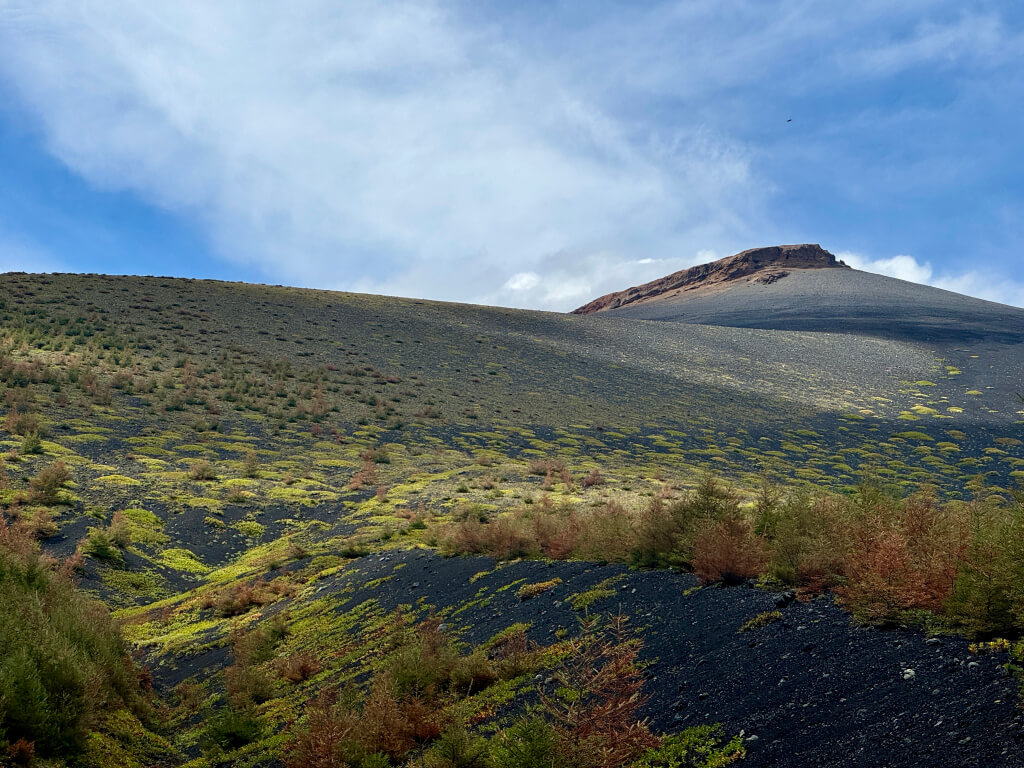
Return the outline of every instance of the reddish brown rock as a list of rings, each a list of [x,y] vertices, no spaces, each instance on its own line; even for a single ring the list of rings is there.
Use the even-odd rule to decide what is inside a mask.
[[[734,282],[755,282],[769,284],[786,277],[791,270],[802,269],[849,268],[846,264],[816,244],[784,245],[751,249],[707,264],[699,265],[629,289],[604,295],[573,311],[576,314],[588,314],[634,304],[659,300],[691,292],[708,292]]]

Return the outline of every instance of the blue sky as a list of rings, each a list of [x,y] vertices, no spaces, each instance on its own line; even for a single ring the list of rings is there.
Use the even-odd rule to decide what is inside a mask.
[[[0,270],[103,272],[211,277],[563,310],[603,293],[757,245],[816,241],[856,266],[1024,306],[1024,7],[1017,3],[916,0],[840,4],[793,0],[638,2],[273,2],[0,0]]]

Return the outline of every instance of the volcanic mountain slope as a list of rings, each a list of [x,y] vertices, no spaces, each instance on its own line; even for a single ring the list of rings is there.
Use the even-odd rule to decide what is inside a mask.
[[[601,297],[574,311],[579,314],[603,312],[627,318],[750,328],[844,333],[950,346],[991,342],[1013,345],[1024,343],[1024,310],[968,297],[946,291],[852,269],[818,246],[807,244],[754,249],[677,273],[637,287]]]
[[[999,677],[1004,645],[970,666],[964,642],[927,646],[920,634],[890,634],[863,635],[826,595],[809,607],[788,602],[778,623],[738,635],[735,630],[773,605],[764,591],[708,588],[666,571],[636,575],[598,561],[692,568],[695,525],[665,558],[634,559],[638,529],[677,504],[703,510],[702,526],[727,513],[746,525],[757,510],[779,508],[792,539],[760,533],[773,558],[764,583],[818,589],[862,573],[830,559],[835,532],[818,524],[834,518],[841,534],[872,509],[889,540],[899,540],[900,496],[932,485],[909,509],[957,522],[976,508],[1001,526],[1024,463],[1012,344],[966,343],[951,351],[931,343],[878,336],[655,322],[624,317],[631,307],[584,317],[275,287],[171,279],[65,275],[6,275],[0,278],[0,379],[2,390],[0,504],[13,525],[33,532],[50,555],[81,555],[80,585],[112,607],[170,712],[168,765],[279,765],[285,743],[322,690],[346,683],[361,684],[382,665],[397,607],[408,620],[437,615],[460,640],[478,648],[515,626],[546,647],[571,637],[588,606],[631,614],[654,662],[650,716],[670,730],[707,720],[765,737],[748,743],[751,764],[773,765],[790,753],[825,766],[837,740],[866,764],[887,764],[896,753],[866,737],[901,738],[916,765],[927,765],[936,743],[961,764],[1007,764],[1018,739],[1011,678]],[[478,691],[460,711],[488,728],[501,727],[502,707],[530,699],[534,673]],[[898,623],[936,620],[941,600],[886,594]],[[450,555],[469,551],[578,560],[511,565]],[[855,665],[830,661],[853,647],[885,662],[859,677]],[[858,731],[841,732],[819,714],[842,704],[859,720]],[[938,698],[925,705],[923,688],[907,698],[903,672],[913,664]],[[999,733],[988,741],[957,712],[980,711],[998,699],[985,721]],[[827,558],[810,577],[788,562],[809,550]],[[249,636],[274,626],[272,653],[253,654]],[[744,671],[757,669],[757,694],[736,708]],[[245,716],[257,724],[243,734],[217,732],[225,718]],[[766,675],[777,655],[783,670],[771,691]],[[728,480],[733,490],[706,484],[708,472]],[[934,742],[929,729],[958,717]],[[782,722],[776,709],[801,712]],[[994,627],[1015,626],[1009,612]]]
[[[993,442],[1017,438],[1020,345],[943,347],[857,334],[840,335],[716,326],[634,321],[621,315],[626,309],[584,317],[275,287],[152,278],[11,275],[0,283],[11,343],[32,346],[10,352],[10,365],[61,366],[74,373],[86,362],[93,367],[86,381],[118,403],[117,420],[72,402],[51,414],[54,424],[74,424],[75,418],[112,430],[110,443],[78,441],[98,462],[136,480],[140,465],[108,459],[127,423],[150,430],[155,409],[173,423],[234,423],[250,432],[270,427],[308,437],[312,418],[343,432],[355,427],[365,443],[441,441],[468,450],[530,451],[650,466],[670,462],[693,473],[710,469],[731,476],[756,476],[770,464],[774,472],[840,486],[856,486],[859,466],[885,469],[897,457],[908,469],[890,474],[894,482],[913,484],[927,479],[955,493],[966,477],[981,471],[1004,485],[1017,470],[1017,447]],[[177,443],[196,445],[185,430]]]

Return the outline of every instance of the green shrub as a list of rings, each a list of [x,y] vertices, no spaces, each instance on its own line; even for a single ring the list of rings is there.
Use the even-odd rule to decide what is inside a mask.
[[[487,742],[482,738],[468,733],[464,727],[451,727],[443,732],[429,750],[424,761],[427,768],[488,768],[490,765]]]
[[[588,560],[602,562],[623,562],[628,560],[635,547],[634,541],[635,537],[629,511],[614,501],[609,502],[589,511],[581,522],[572,544],[573,556]]]
[[[59,503],[59,491],[70,479],[70,473],[62,460],[51,464],[41,469],[30,481],[33,499],[36,503],[47,506],[52,506]]]
[[[81,548],[82,554],[112,564],[118,565],[123,563],[123,555],[106,530],[102,529],[91,529]]]
[[[270,660],[274,657],[278,644],[287,636],[288,630],[287,619],[282,614],[278,614],[264,621],[255,628],[248,632],[232,634],[233,652],[237,661],[246,665],[258,665]]]
[[[493,764],[502,768],[536,768],[540,766],[547,768],[571,768],[559,753],[559,742],[558,735],[553,726],[541,716],[529,716],[521,719],[510,727],[498,733],[492,741],[491,750]]]
[[[260,473],[260,461],[257,453],[253,450],[247,451],[243,460],[243,475],[248,478],[258,478]]]
[[[23,437],[21,448],[21,453],[27,455],[37,455],[43,453],[42,442],[38,432],[30,432]]]
[[[388,464],[392,461],[385,447],[368,448],[359,455],[363,461],[378,464]]]
[[[1000,634],[1016,634],[1024,623],[1024,521],[1024,499],[1018,498],[1010,508],[987,505],[973,509],[971,537],[963,559],[959,562],[952,592],[945,606],[948,617],[957,627],[973,637],[985,637]]]
[[[37,414],[31,413],[20,412],[12,410],[8,415],[5,421],[5,428],[10,432],[24,437],[32,433],[39,434],[41,427],[41,419]]]
[[[632,564],[642,568],[664,567],[679,563],[679,558],[675,555],[682,531],[676,520],[659,497],[655,497],[644,511],[640,513],[637,522],[636,542],[631,557]]]
[[[217,475],[214,467],[209,461],[204,460],[194,463],[190,468],[189,473],[192,480],[197,481],[211,481],[216,479]]]
[[[738,735],[725,743],[721,725],[706,725],[689,728],[680,733],[666,737],[660,746],[649,751],[631,764],[631,768],[721,768],[742,759],[746,754],[741,739]]]
[[[467,656],[461,657],[453,667],[450,674],[451,686],[455,691],[468,695],[479,691],[493,684],[498,678],[498,673],[494,665],[483,651],[475,651]]]
[[[203,732],[200,745],[206,752],[218,750],[231,751],[246,746],[262,736],[262,725],[250,710],[233,707],[227,707],[209,720]]]
[[[698,487],[683,498],[667,505],[658,497],[652,499],[650,505],[639,517],[632,556],[633,564],[642,567],[691,567],[695,557],[695,545],[700,532],[712,528],[711,523],[740,517],[739,498],[733,491],[709,474],[704,476]]]
[[[228,667],[224,670],[226,690],[231,701],[236,707],[244,707],[261,704],[268,701],[274,697],[277,691],[276,682],[270,671],[260,666],[252,666],[237,663]]]
[[[142,715],[146,704],[141,694],[138,672],[131,662],[116,627],[104,606],[79,592],[68,575],[54,570],[42,557],[28,533],[10,528],[0,515],[0,616],[0,691],[0,728],[11,742],[21,739],[34,743],[38,756],[72,755],[83,749],[87,725],[96,722],[102,714],[127,706]]]
[[[428,620],[415,629],[411,637],[401,644],[389,657],[386,667],[400,695],[431,696],[447,686],[459,658],[458,653],[449,639],[438,629],[440,621]]]
[[[106,530],[112,544],[121,549],[127,548],[132,542],[132,526],[128,519],[122,511],[116,511],[113,516],[110,524]]]
[[[371,553],[367,547],[356,544],[348,544],[339,551],[339,556],[343,558],[351,559],[363,557]]]
[[[849,520],[848,502],[826,497],[812,498],[807,492],[797,491],[781,501],[776,509],[767,509],[761,504],[754,531],[771,539],[771,549],[768,572],[773,578],[790,585],[806,585],[816,588],[834,582],[844,570],[844,561],[851,547],[848,533],[849,525],[843,522]]]

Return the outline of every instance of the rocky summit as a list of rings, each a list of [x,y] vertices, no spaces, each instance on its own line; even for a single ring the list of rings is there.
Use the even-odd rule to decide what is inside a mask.
[[[850,269],[847,265],[816,243],[815,244],[782,245],[750,249],[716,261],[692,267],[644,284],[604,295],[575,310],[573,314],[589,314],[635,304],[661,300],[687,293],[704,293],[734,282],[749,282],[770,284],[787,276],[791,270],[828,269]]]

